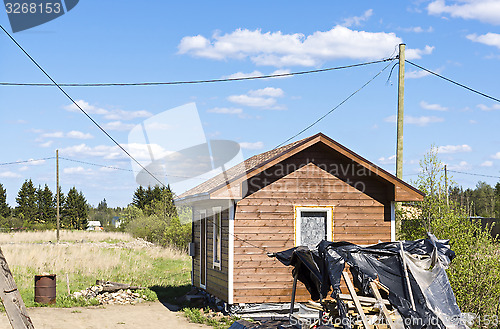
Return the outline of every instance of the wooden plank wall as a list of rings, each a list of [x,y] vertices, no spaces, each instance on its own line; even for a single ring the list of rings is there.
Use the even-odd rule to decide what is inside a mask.
[[[193,240],[196,244],[196,251],[195,255],[192,259],[193,283],[195,287],[200,287],[200,223],[199,218],[200,210],[206,210],[208,219],[207,222],[207,270],[206,291],[215,296],[226,301],[228,300],[228,246],[229,210],[222,207],[222,239],[221,268],[213,268],[213,216],[212,205],[197,205],[193,206],[194,224],[194,238]],[[214,204],[213,206],[218,206]]]
[[[315,154],[302,154],[290,159],[290,163],[303,164],[300,168],[284,176],[275,175],[269,170],[259,178],[268,180],[262,189],[250,180],[249,187],[256,186],[255,191],[237,203],[235,218],[235,235],[239,238],[234,241],[234,303],[290,302],[292,283],[291,268],[283,265],[273,258],[267,257],[266,252],[275,252],[294,247],[294,206],[334,206],[334,241],[348,241],[358,244],[370,244],[382,241],[390,241],[390,223],[384,210],[387,206],[388,187],[375,177],[350,177],[354,179],[362,179],[364,183],[363,192],[352,186],[353,182],[346,181],[349,176],[339,178],[315,165],[322,162],[331,163],[332,159],[321,150]],[[299,282],[296,301],[308,301],[311,297],[303,285]],[[249,240],[251,246],[240,239]],[[252,245],[266,249],[266,251],[257,248]]]

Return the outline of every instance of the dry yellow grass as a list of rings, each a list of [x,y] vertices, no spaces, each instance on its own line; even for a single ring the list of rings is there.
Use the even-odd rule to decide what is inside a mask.
[[[60,230],[60,241],[65,242],[77,242],[79,241],[96,242],[107,240],[133,241],[135,239],[128,234],[121,232],[86,231],[78,231]],[[0,244],[11,243],[16,243],[29,242],[27,243],[56,241],[56,230],[49,230],[47,231],[39,231],[35,232],[25,231],[10,233],[0,233]]]
[[[0,241],[3,252],[14,275],[20,291],[30,295],[33,290],[34,275],[46,273],[56,274],[58,278],[58,293],[64,293],[66,289],[66,275],[68,275],[72,292],[91,286],[98,279],[135,284],[149,287],[156,285],[164,286],[168,285],[185,284],[190,270],[190,258],[184,253],[173,249],[156,246],[142,240],[136,239],[125,233],[109,232],[92,232],[62,231],[61,236],[61,243],[50,243],[55,236],[55,232],[40,232],[0,233]]]

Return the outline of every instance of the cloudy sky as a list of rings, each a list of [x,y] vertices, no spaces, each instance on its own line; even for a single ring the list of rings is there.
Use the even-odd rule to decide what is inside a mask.
[[[396,55],[398,43],[406,42],[408,60],[494,97],[500,98],[497,79],[500,66],[500,2],[486,0],[419,0],[415,1],[357,1],[353,3],[334,1],[299,2],[295,1],[210,2],[122,1],[82,1],[70,12],[51,22],[13,35],[17,40],[57,82],[64,83],[173,81],[214,79],[284,73],[333,67],[384,59]],[[141,156],[140,144],[128,137],[131,129],[137,125],[165,133],[161,145],[150,142],[153,153],[164,155],[201,129],[206,139],[226,139],[239,143],[245,158],[273,148],[294,135],[336,106],[390,64],[378,77],[322,121],[295,139],[321,132],[393,173],[395,168],[397,92],[397,67],[391,72],[392,64],[386,62],[355,68],[283,78],[191,85],[115,87],[67,87],[67,91],[108,133],[146,165],[149,160]],[[65,192],[74,184],[94,206],[105,197],[111,207],[128,205],[137,186],[130,159],[55,87],[0,86],[0,137],[2,141],[1,163],[53,157],[57,148],[61,157],[61,184]],[[418,162],[433,144],[439,148],[440,156],[451,170],[500,177],[500,137],[498,131],[500,104],[430,75],[407,63],[405,94],[404,168],[405,180],[414,179],[419,169]],[[9,204],[15,205],[15,196],[24,179],[30,178],[38,185],[47,184],[55,190],[55,160],[47,160],[0,166],[0,181],[7,188]],[[0,82],[49,82],[3,32],[0,36]],[[198,117],[187,122],[174,136],[167,133],[172,124],[155,116],[188,103],[196,104]],[[494,185],[499,179],[453,173],[454,180],[466,187],[473,187],[480,179]],[[0,15],[0,24],[11,32],[7,14]],[[121,170],[90,165],[84,162],[113,167]]]

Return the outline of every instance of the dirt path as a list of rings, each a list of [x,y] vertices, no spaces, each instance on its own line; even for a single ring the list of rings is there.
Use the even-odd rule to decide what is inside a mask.
[[[173,312],[159,302],[153,302],[133,305],[108,305],[104,307],[53,308],[33,308],[28,310],[30,316],[36,329],[107,329],[166,328],[178,329],[185,328],[191,329],[198,328],[213,328],[204,325],[194,324],[188,322],[183,315],[177,312]],[[5,313],[0,313],[0,329],[12,329]]]

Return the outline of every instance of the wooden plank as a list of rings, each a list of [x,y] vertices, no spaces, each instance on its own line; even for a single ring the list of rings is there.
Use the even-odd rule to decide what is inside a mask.
[[[23,329],[34,328],[33,324],[30,318],[20,293],[15,282],[6,260],[0,247],[0,297],[4,306],[10,323],[13,329]]]
[[[361,302],[371,303],[375,303],[380,300],[378,300],[375,298],[363,296],[358,296],[358,298],[360,301]],[[352,300],[352,298],[350,294],[339,294],[339,297],[344,300]],[[386,305],[391,305],[389,301],[385,299],[382,299],[379,301]]]
[[[373,328],[369,323],[367,318],[361,305],[353,284],[351,281],[347,272],[343,271],[342,273],[343,277],[356,308],[358,313],[360,316],[364,327],[368,329]]]
[[[386,319],[387,323],[391,329],[396,329],[396,327],[393,321],[392,320],[389,312],[383,301],[382,297],[378,289],[377,284],[373,281],[370,282],[370,287],[374,296],[380,304],[382,309],[382,313],[383,313]]]
[[[269,227],[271,228],[276,227],[280,227],[288,225],[293,228],[294,223],[293,214],[287,214],[291,219],[253,219],[239,220],[239,219],[235,221],[235,229],[241,232],[245,232],[246,229],[250,227],[263,227],[261,228]],[[351,227],[366,226],[371,226],[390,227],[390,223],[385,222],[381,220],[359,219],[344,219],[336,220],[334,216],[334,226],[340,226],[338,227],[347,226]]]

